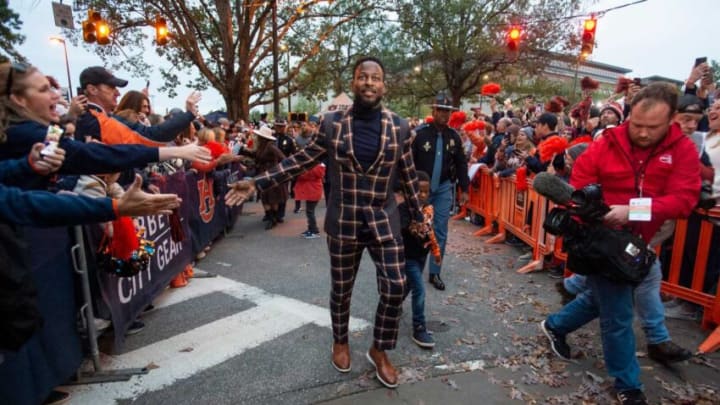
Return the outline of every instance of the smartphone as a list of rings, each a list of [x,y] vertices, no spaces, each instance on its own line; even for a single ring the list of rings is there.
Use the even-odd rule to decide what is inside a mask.
[[[694,66],[696,67],[703,63],[706,63],[707,61],[707,57],[700,57],[696,58]]]
[[[83,95],[84,92],[82,87],[77,87],[76,90],[76,94],[77,96],[82,95]]]
[[[147,79],[145,88],[149,89],[150,85],[150,81],[148,80]]]

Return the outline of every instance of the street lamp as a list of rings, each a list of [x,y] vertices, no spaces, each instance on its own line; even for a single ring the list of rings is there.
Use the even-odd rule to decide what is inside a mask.
[[[277,0],[272,0],[272,12],[271,16],[272,30],[272,51],[273,67],[272,71],[273,77],[273,114],[275,119],[278,119],[279,107],[279,92],[278,83],[279,79],[278,68],[278,39],[277,32],[278,28],[277,17]]]
[[[292,112],[291,103],[291,91],[290,68],[290,53],[288,45],[284,43],[283,43],[279,45],[280,52],[281,51],[287,54],[287,70],[288,80],[287,84],[288,94],[288,112]]]
[[[72,92],[71,75],[69,66],[69,62],[66,43],[65,39],[59,36],[51,36],[50,39],[52,42],[61,43],[64,49],[64,55],[66,68],[68,83],[68,91],[69,99],[72,99],[73,95]]]

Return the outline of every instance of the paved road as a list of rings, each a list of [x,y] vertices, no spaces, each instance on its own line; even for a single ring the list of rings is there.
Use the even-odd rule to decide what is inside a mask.
[[[543,337],[538,333],[537,322],[560,305],[551,280],[545,273],[518,275],[513,271],[520,250],[503,245],[487,245],[469,235],[477,228],[462,220],[451,224],[449,252],[445,262],[446,293],[428,287],[426,312],[438,343],[434,351],[420,350],[409,338],[411,323],[410,306],[406,303],[399,343],[391,358],[401,369],[402,386],[396,391],[386,390],[376,381],[363,355],[371,343],[372,323],[377,296],[373,265],[367,254],[363,259],[355,289],[351,314],[353,370],[348,376],[337,373],[329,363],[332,336],[327,305],[329,289],[329,267],[325,239],[305,240],[298,236],[305,228],[305,216],[289,212],[286,223],[270,231],[263,231],[259,203],[249,203],[233,231],[215,243],[212,250],[196,267],[219,275],[215,278],[194,279],[187,288],[166,291],[155,303],[157,309],[144,317],[147,327],[139,334],[128,337],[125,352],[102,356],[105,368],[152,366],[150,373],[127,382],[73,387],[73,404],[137,403],[142,404],[295,404],[325,402],[340,404],[363,403],[490,403],[531,402],[578,403],[582,399],[597,403],[608,403],[608,380],[602,366],[596,324],[591,324],[571,339],[578,357],[577,363],[563,363],[550,355]],[[709,365],[688,363],[670,371],[642,358],[645,382],[652,400],[678,398],[691,389],[695,397],[711,391],[717,394],[720,375],[715,366],[720,360],[717,354],[709,357]],[[689,347],[697,346],[705,334],[692,322],[668,321],[675,339]],[[641,336],[638,350],[643,357]],[[709,389],[697,384],[709,383]]]

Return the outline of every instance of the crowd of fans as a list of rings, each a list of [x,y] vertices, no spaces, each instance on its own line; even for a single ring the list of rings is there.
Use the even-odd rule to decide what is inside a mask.
[[[490,113],[486,114],[478,107],[469,114],[462,111],[453,112],[448,125],[460,132],[469,164],[480,164],[495,176],[502,178],[514,176],[519,190],[527,189],[527,177],[546,170],[568,181],[574,163],[590,144],[603,136],[603,131],[624,124],[630,114],[630,103],[634,96],[644,85],[641,81],[620,78],[613,95],[603,100],[593,100],[593,94],[600,84],[587,77],[582,80],[583,99],[572,107],[564,97],[556,96],[544,103],[538,103],[531,94],[523,98],[521,107],[514,107],[508,98],[500,107],[496,97],[490,97]],[[673,121],[695,144],[701,166],[702,189],[697,191],[701,198],[700,204],[705,208],[714,207],[720,197],[720,172],[715,150],[720,128],[720,120],[717,115],[720,106],[709,66],[704,63],[692,68],[679,99]],[[680,284],[689,287],[692,279],[693,256],[702,215],[694,212],[690,217],[689,234],[695,235],[687,244]],[[674,221],[669,221],[650,243],[654,246],[663,245],[663,261],[667,277]],[[667,312],[669,316],[685,319],[698,317],[699,308],[692,304],[670,300]],[[712,253],[708,263],[705,292],[715,293],[720,266],[719,256]],[[563,278],[562,263],[549,261],[545,264],[553,278]],[[506,243],[529,250],[522,241],[510,234]],[[416,126],[432,125],[433,117],[429,115],[423,124],[412,118],[411,123]],[[717,251],[718,238],[714,236],[711,251]],[[530,260],[532,253],[520,255],[520,261]]]
[[[58,82],[28,64],[7,63],[0,65],[1,112],[0,153],[0,198],[5,203],[0,222],[4,249],[1,253],[19,272],[28,266],[12,249],[22,238],[14,231],[17,225],[64,225],[97,223],[109,238],[119,233],[120,219],[140,215],[171,212],[179,204],[176,196],[160,194],[153,178],[185,170],[206,173],[238,162],[244,175],[258,174],[312,142],[320,124],[320,116],[290,123],[277,117],[271,125],[265,113],[256,124],[222,118],[210,123],[198,113],[199,92],[188,95],[184,109],[175,108],[163,116],[153,111],[147,89],[128,90],[118,102],[120,90],[128,84],[100,66],[85,69],[79,77],[83,93],[66,102],[60,98]],[[495,97],[490,97],[490,111],[487,115],[481,108],[453,113],[448,125],[460,133],[468,163],[484,165],[495,177],[515,177],[519,189],[526,189],[528,176],[546,171],[569,180],[573,165],[592,142],[602,137],[605,130],[623,124],[630,114],[631,100],[644,84],[621,78],[615,95],[598,106],[592,96],[599,84],[588,77],[582,80],[583,99],[573,107],[559,95],[541,103],[530,95],[521,99],[522,106],[516,107],[508,100],[500,106]],[[703,199],[711,208],[720,196],[720,100],[706,63],[694,67],[686,82],[673,120],[695,144],[702,167]],[[323,194],[325,171],[322,163],[290,184],[269,190],[259,196],[265,210],[265,229],[270,229],[284,222],[287,198],[295,197],[294,214],[303,210],[299,202],[304,201],[308,229],[300,235],[309,240],[321,235],[314,212]],[[667,300],[666,316],[697,319],[699,308],[682,300]],[[709,259],[705,291],[715,294],[720,265],[716,253]],[[583,289],[583,279],[571,278],[565,284],[568,294],[576,294]],[[10,288],[16,298],[33,285],[27,277]],[[673,230],[670,223],[652,243],[666,246]],[[692,260],[687,260],[680,282],[688,286],[692,277]],[[692,214],[689,233],[699,233],[700,214]],[[183,272],[170,284],[175,287],[186,286],[189,273]],[[111,325],[107,318],[94,320],[99,330],[108,330]],[[432,116],[421,122],[411,118],[411,127],[432,125]],[[139,318],[127,333],[139,333],[144,325]],[[714,236],[712,252],[720,252],[718,239]],[[521,240],[510,237],[509,243],[523,247]],[[550,265],[554,272],[561,274],[563,267]],[[2,350],[11,350],[15,346],[3,342]],[[53,392],[51,398],[63,398],[63,393]],[[203,259],[210,245],[195,258]],[[0,315],[8,312],[2,300]],[[9,315],[3,327],[14,320]]]

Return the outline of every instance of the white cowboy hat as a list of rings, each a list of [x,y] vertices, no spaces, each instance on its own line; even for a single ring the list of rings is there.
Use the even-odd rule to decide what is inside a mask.
[[[261,137],[272,141],[276,141],[276,136],[275,138],[272,134],[272,129],[266,126],[262,126],[259,130],[255,129],[252,132]]]

